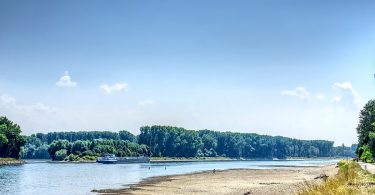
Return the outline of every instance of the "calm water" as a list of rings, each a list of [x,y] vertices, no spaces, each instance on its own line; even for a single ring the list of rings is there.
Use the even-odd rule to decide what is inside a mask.
[[[223,162],[200,162],[178,163],[157,163],[135,164],[117,164],[109,165],[92,163],[88,164],[78,164],[48,163],[44,161],[28,161],[28,164],[17,166],[0,166],[0,195],[11,194],[39,195],[50,194],[56,195],[61,194],[94,194],[90,192],[93,189],[121,188],[127,185],[136,183],[147,177],[177,174],[189,173],[198,171],[211,170],[215,169],[219,170],[239,168],[266,169],[288,166],[319,166],[337,162],[337,160],[308,160],[304,161],[245,161]]]

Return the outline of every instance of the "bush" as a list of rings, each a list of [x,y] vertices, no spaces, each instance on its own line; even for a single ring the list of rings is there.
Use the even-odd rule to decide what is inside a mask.
[[[337,174],[333,177],[327,178],[329,179],[321,183],[306,182],[302,185],[298,194],[303,195],[310,195],[327,194],[331,195],[336,194],[348,195],[355,194],[374,194],[368,192],[373,189],[365,187],[369,184],[373,183],[372,175],[361,169],[360,165],[356,162],[350,161],[340,161],[338,164],[339,169]]]
[[[81,158],[77,155],[71,154],[69,156],[65,158],[65,160],[70,161],[79,161],[80,159]]]
[[[360,155],[360,160],[361,160],[365,162],[372,162],[373,158],[373,156],[368,147],[365,145],[366,146],[362,146],[360,149],[361,157]]]
[[[98,158],[95,156],[83,156],[82,159],[85,160],[94,161]]]
[[[65,159],[67,156],[67,151],[66,149],[63,149],[56,151],[55,156],[55,160],[56,160],[60,161]]]

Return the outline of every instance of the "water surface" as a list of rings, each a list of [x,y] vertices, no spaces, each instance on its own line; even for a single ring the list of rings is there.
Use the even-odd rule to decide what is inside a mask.
[[[209,162],[193,162],[161,163],[127,164],[99,164],[95,163],[81,164],[53,163],[49,163],[46,161],[30,161],[26,164],[17,166],[0,166],[0,194],[23,194],[32,195],[51,194],[55,195],[70,194],[95,194],[90,191],[94,189],[122,188],[140,181],[145,178],[156,176],[182,174],[200,171],[212,170],[214,169],[219,170],[245,168],[258,169],[266,169],[283,168],[293,166],[319,166],[338,162],[335,160],[315,160],[281,161],[231,161]]]

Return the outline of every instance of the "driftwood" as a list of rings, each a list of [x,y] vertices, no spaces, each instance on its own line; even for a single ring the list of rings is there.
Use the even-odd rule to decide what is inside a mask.
[[[326,174],[322,174],[318,176],[313,179],[321,179],[326,180],[329,176],[326,175]]]

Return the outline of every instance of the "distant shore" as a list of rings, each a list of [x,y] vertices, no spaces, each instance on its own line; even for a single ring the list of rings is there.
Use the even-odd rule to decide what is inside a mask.
[[[222,157],[196,157],[186,158],[180,157],[182,158],[174,157],[151,157],[150,159],[150,163],[158,163],[179,162],[210,162],[231,161],[268,161],[279,160],[284,161],[315,160],[321,160],[328,159],[326,160],[335,159],[339,159],[337,158],[332,157],[316,158],[297,158],[277,159],[262,158],[254,159],[241,159]],[[96,163],[96,160],[89,160],[69,161],[54,161],[50,159],[43,159],[45,160],[49,163],[70,163],[74,164],[83,163]],[[34,160],[32,159],[23,159],[26,160]]]
[[[141,194],[145,195],[150,194],[163,194],[167,195],[180,194],[292,194],[296,193],[304,181],[311,181],[320,182],[320,180],[314,180],[314,178],[322,174],[332,176],[337,173],[336,165],[326,165],[328,166],[314,167],[287,167],[275,169],[264,169],[260,170],[248,169],[238,169],[219,171],[209,171],[180,175],[154,177],[146,179],[137,184],[132,185],[128,188],[120,189],[114,189],[94,190],[92,191],[101,194]]]
[[[196,157],[188,158],[168,157],[151,157],[150,160],[151,163],[156,162],[154,163],[161,162],[191,162],[210,161],[267,161],[280,160],[284,161],[287,160],[291,161],[308,160],[321,160],[328,159],[326,160],[335,159],[340,159],[342,158],[330,157],[323,157],[309,158],[297,157],[282,159],[263,158],[247,159],[242,158],[238,159],[237,158],[219,157]]]
[[[20,165],[25,163],[25,161],[21,160],[19,160],[11,158],[0,158],[0,166],[3,165]]]

